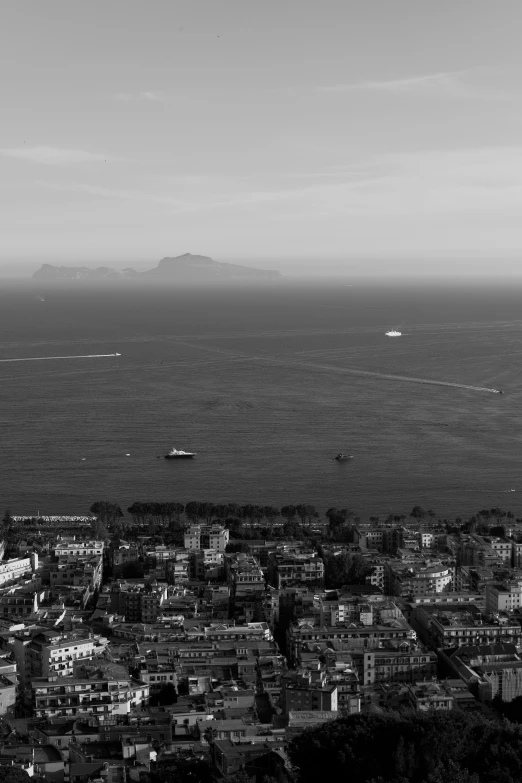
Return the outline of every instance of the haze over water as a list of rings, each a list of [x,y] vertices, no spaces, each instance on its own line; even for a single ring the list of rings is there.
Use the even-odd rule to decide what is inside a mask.
[[[4,286],[0,294],[0,323],[3,337],[0,358],[122,353],[121,357],[0,364],[2,505],[19,514],[84,513],[95,500],[110,499],[127,508],[134,500],[228,502],[270,504],[311,503],[322,511],[333,505],[348,506],[362,516],[409,512],[416,503],[435,510],[440,517],[469,516],[483,507],[501,506],[521,515],[521,378],[522,326],[519,287],[489,287],[333,283],[293,284],[285,281],[275,286],[216,289],[56,288],[43,291],[32,284]],[[504,395],[354,374],[354,370],[504,389]],[[170,462],[161,458],[172,447],[198,452],[195,461]],[[350,463],[337,463],[332,459],[339,450],[355,455]],[[402,330],[403,337],[391,340],[383,333],[393,327]]]

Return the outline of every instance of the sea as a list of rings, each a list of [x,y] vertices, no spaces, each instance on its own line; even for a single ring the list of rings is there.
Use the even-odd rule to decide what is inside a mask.
[[[111,500],[126,510],[134,501],[200,501],[262,505],[313,504],[321,513],[331,506],[348,507],[362,518],[409,513],[415,504],[434,510],[438,518],[464,517],[497,505],[522,517],[522,285],[337,280],[283,281],[266,285],[205,288],[142,288],[130,281],[119,288],[67,284],[42,287],[35,282],[4,281],[0,290],[1,360],[47,357],[40,361],[0,362],[0,512],[35,515],[84,514],[95,500]],[[198,453],[195,460],[169,461],[162,458],[173,447]],[[338,451],[354,455],[348,463],[333,460]],[[392,327],[403,332],[399,339],[384,335]],[[117,354],[95,358],[47,358]]]

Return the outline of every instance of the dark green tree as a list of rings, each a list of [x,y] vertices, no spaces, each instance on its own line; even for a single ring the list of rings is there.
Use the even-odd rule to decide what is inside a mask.
[[[16,767],[0,766],[0,783],[30,783],[28,782],[35,779],[31,778],[26,771]]]
[[[167,765],[158,767],[153,771],[146,773],[140,779],[140,783],[179,783],[214,783],[214,777],[211,765],[195,757],[189,757],[179,754],[172,762]]]
[[[123,517],[123,513],[119,505],[108,501],[97,501],[91,505],[90,512],[94,514],[105,524],[115,522]]]
[[[91,523],[91,528],[93,535],[96,540],[105,540],[109,539],[110,535],[108,530],[105,524],[100,520],[96,519]]]
[[[297,514],[296,507],[292,505],[288,505],[281,508],[280,512],[282,517],[288,522],[292,522],[295,518]]]

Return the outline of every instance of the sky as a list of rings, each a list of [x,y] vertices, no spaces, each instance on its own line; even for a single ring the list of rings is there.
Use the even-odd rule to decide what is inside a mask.
[[[0,30],[0,269],[35,269],[42,263],[152,267],[160,258],[189,252],[209,255],[216,259],[291,271],[321,269],[339,272],[376,263],[384,268],[491,271],[492,260],[505,274],[519,274],[522,267],[522,5],[519,0],[304,0],[118,0],[3,3]]]

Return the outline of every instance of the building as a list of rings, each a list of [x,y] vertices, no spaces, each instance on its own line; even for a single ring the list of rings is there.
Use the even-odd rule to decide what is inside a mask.
[[[522,582],[515,583],[487,584],[485,589],[486,609],[486,613],[512,612],[522,608]]]
[[[464,646],[448,649],[441,654],[442,659],[481,701],[490,701],[498,695],[504,702],[509,702],[522,695],[522,658],[518,653],[515,645],[508,643]]]
[[[29,557],[11,559],[0,563],[0,586],[7,583],[17,581],[27,574],[30,574],[38,569],[38,554],[34,553]]]
[[[189,550],[206,549],[214,549],[220,552],[225,552],[229,539],[229,529],[217,525],[191,525],[184,535],[184,547]]]
[[[443,605],[434,604],[417,606],[414,612],[413,625],[417,630],[422,641],[433,649],[453,647],[457,645],[476,645],[493,644],[505,642],[519,646],[522,641],[522,629],[520,623],[512,619],[506,613],[500,613],[496,616],[482,614],[476,606],[463,604]]]
[[[281,552],[277,551],[268,553],[268,564],[267,575],[269,583],[277,589],[301,585],[305,586],[320,587],[324,586],[324,562],[315,552]]]
[[[22,636],[15,638],[14,651],[20,674],[20,681],[23,688],[33,677],[47,677],[55,675],[62,677],[72,676],[75,662],[79,660],[88,660],[99,654],[105,649],[107,642],[105,638],[92,634],[87,635],[71,633],[65,633],[61,631],[42,631],[29,638]],[[27,644],[22,643],[27,639]]]
[[[328,683],[327,672],[316,668],[315,670],[309,669],[290,670],[281,677],[281,700],[283,711],[287,714],[292,711],[321,711],[338,712],[338,691],[337,684]]]
[[[354,665],[358,673],[361,684],[367,686],[385,682],[398,682],[415,683],[436,677],[438,668],[436,653],[417,647],[412,648],[408,645],[403,645],[401,649],[389,649],[362,651],[354,651],[351,656]]]
[[[454,566],[440,561],[432,562],[416,558],[405,562],[401,560],[390,560],[386,562],[384,579],[387,593],[397,596],[412,596],[446,592],[453,589],[455,570]]]
[[[95,540],[85,541],[77,541],[75,537],[71,538],[59,537],[54,548],[54,553],[56,557],[63,557],[67,558],[71,557],[82,558],[95,555],[99,556],[103,556],[104,550],[104,542]]]
[[[190,552],[190,568],[192,577],[200,581],[218,581],[224,579],[224,553],[216,549],[198,549]]]
[[[14,710],[17,694],[17,681],[0,674],[0,716],[4,716],[9,715],[14,717]]]
[[[306,622],[291,624],[287,632],[287,654],[292,662],[299,663],[301,650],[310,643],[339,641],[352,649],[379,649],[388,642],[393,646],[398,646],[405,641],[408,645],[416,640],[416,633],[404,619],[394,619],[382,624],[368,625],[348,625],[331,627],[323,626],[319,627]]]
[[[419,711],[444,710],[449,710],[453,709],[454,699],[452,695],[445,689],[441,683],[434,681],[408,685],[409,700],[412,708]]]
[[[123,582],[111,584],[110,594],[109,611],[125,616],[126,622],[133,622],[152,623],[156,621],[161,611],[161,606],[167,598],[168,586],[166,583]]]
[[[49,718],[94,715],[101,719],[106,719],[112,716],[127,715],[136,708],[147,704],[149,699],[149,686],[142,682],[131,677],[125,667],[107,663],[97,662],[90,667],[83,665],[78,671],[80,675],[63,680],[54,675],[48,678],[33,678],[31,682],[33,715],[38,718]]]
[[[0,751],[0,767],[13,766],[25,770],[30,777],[37,776],[41,779],[55,783],[63,783],[65,774],[64,770],[65,766],[63,757],[59,750],[51,744],[37,745],[20,744],[16,745],[3,745]]]

